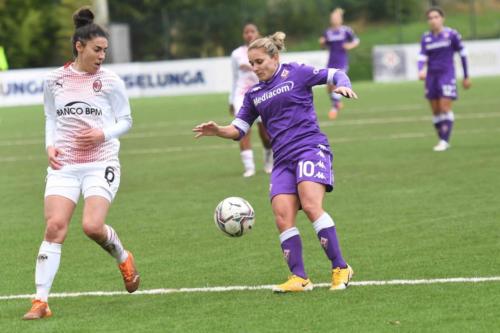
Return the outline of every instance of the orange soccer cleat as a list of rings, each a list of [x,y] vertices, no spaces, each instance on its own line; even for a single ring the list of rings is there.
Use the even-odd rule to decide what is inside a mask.
[[[132,293],[138,289],[140,282],[140,278],[139,274],[136,269],[134,260],[133,256],[131,252],[127,251],[128,255],[127,259],[123,263],[119,264],[119,268],[123,277],[124,282],[126,290],[130,293]]]
[[[36,299],[32,300],[32,306],[30,310],[23,316],[23,320],[33,320],[40,319],[53,316],[52,315],[52,313],[49,307],[47,302],[44,302],[40,300]]]

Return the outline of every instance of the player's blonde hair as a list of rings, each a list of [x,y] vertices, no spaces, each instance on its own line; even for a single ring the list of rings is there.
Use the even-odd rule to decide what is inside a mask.
[[[331,15],[333,15],[337,14],[341,16],[342,18],[344,14],[344,9],[343,9],[339,7],[335,8],[331,13]]]
[[[254,41],[249,45],[248,50],[261,48],[265,49],[266,53],[271,57],[272,57],[280,52],[285,50],[285,44],[284,42],[286,35],[284,32],[278,31],[272,35],[265,37],[259,38]]]

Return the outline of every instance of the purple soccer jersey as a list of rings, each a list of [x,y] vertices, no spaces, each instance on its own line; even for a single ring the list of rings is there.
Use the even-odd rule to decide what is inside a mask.
[[[427,32],[422,36],[421,43],[421,50],[419,56],[418,69],[421,70],[426,62],[427,64],[426,91],[426,97],[429,99],[437,99],[443,97],[454,99],[457,98],[454,62],[453,58],[455,52],[460,52],[464,73],[464,77],[468,77],[467,63],[466,58],[466,52],[462,42],[460,34],[455,30],[445,27],[441,33],[435,35],[431,32]]]
[[[337,29],[331,28],[328,29],[322,34],[325,39],[325,43],[329,49],[329,58],[328,62],[327,67],[332,68],[336,68],[341,69],[347,72],[349,63],[348,62],[348,55],[346,51],[343,46],[344,43],[351,42],[359,40],[351,28],[346,26],[341,26]]]
[[[333,185],[332,162],[328,139],[320,130],[314,108],[312,86],[330,83],[338,86],[351,87],[350,81],[345,73],[336,69],[316,69],[310,66],[295,63],[281,64],[271,79],[264,82],[260,82],[247,92],[243,105],[232,124],[240,130],[240,138],[246,133],[256,118],[260,115],[270,137],[275,161],[271,178],[272,182],[271,196],[281,193],[296,193],[296,183],[305,180],[309,180],[325,184],[330,191]]]

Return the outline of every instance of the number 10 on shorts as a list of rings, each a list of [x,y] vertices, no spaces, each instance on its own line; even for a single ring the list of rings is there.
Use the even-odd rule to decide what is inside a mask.
[[[314,175],[315,169],[315,164],[311,161],[299,161],[298,165],[299,167],[299,178],[301,178],[305,176],[307,177],[311,177]]]

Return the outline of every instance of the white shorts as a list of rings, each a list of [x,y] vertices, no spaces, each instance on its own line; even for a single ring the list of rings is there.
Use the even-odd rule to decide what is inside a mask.
[[[244,95],[238,94],[236,94],[233,99],[234,115],[236,116],[240,110],[243,104],[244,99]],[[262,122],[260,115],[255,121],[255,122],[260,123]]]
[[[89,163],[74,165],[65,165],[61,170],[53,170],[50,166],[47,170],[45,197],[52,195],[59,195],[67,198],[77,204],[81,192],[85,199],[90,196],[98,196],[103,197],[111,203],[118,190],[120,182],[120,168],[119,164],[113,163],[100,163]]]

